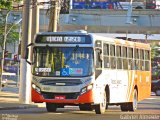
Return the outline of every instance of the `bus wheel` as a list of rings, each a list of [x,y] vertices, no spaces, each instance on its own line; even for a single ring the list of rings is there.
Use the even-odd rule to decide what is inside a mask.
[[[136,111],[137,109],[137,102],[138,98],[137,91],[138,90],[134,89],[133,98],[133,102],[129,103],[128,107],[129,109],[129,111]]]
[[[121,111],[128,111],[128,103],[125,103],[120,105]]]
[[[137,91],[138,90],[134,89],[133,100],[133,102],[126,103],[122,104],[121,104],[120,108],[121,106],[121,111],[133,111],[137,110],[137,102],[138,96],[137,95]]]
[[[48,112],[56,112],[57,108],[57,105],[53,103],[46,103],[46,108]]]
[[[109,105],[109,101],[110,97],[109,99],[109,94],[106,94],[106,108],[105,109],[107,110]]]
[[[107,101],[106,96],[106,92],[104,92],[103,95],[103,99],[102,103],[101,103],[97,105],[95,105],[95,113],[97,114],[101,114],[105,113],[106,107],[106,103]]]
[[[91,105],[92,104],[80,104],[79,107],[80,110],[85,111],[92,111],[93,109]]]

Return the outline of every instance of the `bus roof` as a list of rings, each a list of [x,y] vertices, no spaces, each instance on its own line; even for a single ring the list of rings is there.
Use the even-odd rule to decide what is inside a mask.
[[[118,44],[116,45],[120,44],[118,45],[128,46],[132,47],[133,46],[137,48],[141,48],[142,50],[142,48],[146,49],[150,49],[150,44],[149,43],[145,43],[133,41],[125,40],[112,37],[101,36],[101,35],[95,33],[91,33],[91,35],[95,36],[96,40],[99,40],[97,39],[102,40],[105,42],[113,44]]]
[[[112,37],[108,37],[100,35],[101,34],[93,33],[87,33],[87,31],[81,30],[77,30],[79,31],[74,31],[58,32],[41,32],[36,35],[88,35],[92,37],[93,39],[93,44],[94,44],[96,40],[101,40],[105,42],[107,42],[113,44],[121,44],[119,45],[134,47],[139,48],[143,49],[142,48],[146,49],[150,49],[150,44],[146,43],[144,43],[132,41],[125,40]]]
[[[82,30],[79,30],[75,31],[70,31],[56,32],[40,32],[36,34],[38,35],[88,35],[88,33],[86,31]]]

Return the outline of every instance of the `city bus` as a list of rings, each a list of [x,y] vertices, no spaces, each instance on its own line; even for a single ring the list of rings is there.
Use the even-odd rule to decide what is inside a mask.
[[[27,49],[27,53],[31,53],[33,58],[29,62],[27,55],[26,58],[27,62],[31,64],[32,72],[33,76],[32,81],[32,89],[31,91],[32,101],[36,103],[46,103],[46,108],[48,112],[55,112],[57,108],[61,108],[67,105],[74,105],[79,106],[80,110],[95,110],[95,114],[103,114],[108,107],[108,105],[120,105],[121,111],[134,111],[137,109],[137,105],[138,101],[142,100],[150,96],[151,90],[151,68],[150,51],[151,49],[149,44],[132,41],[106,37],[96,35],[92,33],[88,33],[84,31],[76,31],[72,32],[47,32],[39,33],[35,36],[34,43],[28,45]],[[30,52],[28,52],[28,47],[31,47]]]

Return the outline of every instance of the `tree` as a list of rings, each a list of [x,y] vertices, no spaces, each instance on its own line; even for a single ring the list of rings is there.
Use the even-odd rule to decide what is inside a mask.
[[[158,79],[160,76],[160,45],[156,44],[151,44],[151,49],[152,47],[151,53],[152,67],[152,79],[155,80],[153,79]]]
[[[59,5],[61,5],[60,14],[69,14],[69,6],[70,0],[61,0],[61,4]]]
[[[1,0],[0,3],[0,45],[1,49],[3,48],[4,34],[5,25],[7,25],[7,31],[9,30],[12,25],[13,27],[13,24],[9,23],[11,24],[5,23],[6,21],[5,22],[7,14],[7,13],[13,9],[13,3],[17,3],[23,0]],[[15,33],[16,26],[14,26],[11,30],[7,36],[7,40],[6,43],[13,43],[17,40],[18,40],[19,35],[16,31]]]
[[[160,57],[160,45],[156,44],[152,45],[151,46],[151,50],[152,48],[151,52],[151,56],[152,60],[153,60],[158,57]]]
[[[13,7],[13,3],[19,2],[23,0],[1,0],[0,3],[0,9],[6,9],[11,10]]]
[[[7,36],[4,35],[6,35],[5,31],[7,31],[6,28],[10,28],[9,29],[12,27],[6,27],[7,23],[6,19],[10,10],[13,8],[13,4],[12,6],[13,3],[21,1],[22,0],[1,0],[0,3],[0,43],[2,50],[2,57],[1,61],[0,76],[1,76],[0,79],[1,77],[0,82],[0,92],[1,90],[1,85],[3,68],[5,67],[3,67],[4,63],[4,52],[5,46],[4,46],[6,42],[4,41],[4,37],[5,38],[7,42],[18,40],[18,33],[13,32],[15,31],[15,29],[11,29],[11,30],[7,32]],[[10,25],[11,24],[7,25],[10,26]],[[4,9],[6,10],[1,10]],[[6,11],[8,12],[3,12]],[[4,14],[5,13],[7,14]]]
[[[9,43],[13,43],[17,41],[18,39],[19,41],[18,37],[19,39],[19,34],[20,33],[16,32],[17,26],[15,25],[13,26],[13,23],[9,23],[5,24],[7,25],[7,30],[8,32],[12,25],[13,27],[8,34],[7,37],[6,44]],[[0,46],[2,50],[3,46],[4,36],[5,22],[6,16],[6,12],[2,11],[0,13]]]

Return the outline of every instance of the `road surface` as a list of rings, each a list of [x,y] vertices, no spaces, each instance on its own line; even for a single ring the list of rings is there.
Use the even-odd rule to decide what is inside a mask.
[[[94,111],[80,111],[78,107],[74,106],[67,106],[64,108],[59,108],[56,113],[49,113],[47,112],[45,107],[34,108],[26,109],[7,110],[1,110],[0,113],[0,119],[5,120],[160,120],[160,96],[151,95],[150,98],[146,99],[138,104],[138,110],[135,112],[121,112],[121,111],[119,106],[110,106],[108,110],[106,110],[105,114],[101,115],[96,115]]]

